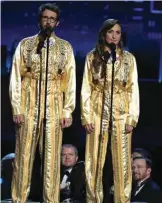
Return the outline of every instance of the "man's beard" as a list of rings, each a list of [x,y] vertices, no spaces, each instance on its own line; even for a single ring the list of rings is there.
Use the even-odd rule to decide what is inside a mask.
[[[39,42],[37,48],[37,54],[40,54],[41,50],[44,45],[44,40],[45,42],[46,38],[49,38],[50,37],[52,32],[53,32],[54,28],[54,27],[49,26],[45,26],[45,27],[40,26],[39,38]]]
[[[54,31],[54,27],[52,27],[49,25],[48,25],[44,27],[40,26],[40,36],[41,34],[43,38],[51,37],[50,36],[53,31]]]

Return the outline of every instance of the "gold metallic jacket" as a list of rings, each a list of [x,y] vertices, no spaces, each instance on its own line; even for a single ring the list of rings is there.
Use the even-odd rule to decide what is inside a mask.
[[[60,112],[61,117],[70,118],[71,114],[75,107],[75,91],[76,87],[75,80],[75,62],[71,45],[66,41],[59,38],[52,34],[51,41],[51,45],[49,49],[50,55],[49,53],[48,76],[49,81],[55,81],[56,85],[53,90],[51,85],[49,94],[52,94],[56,89],[60,93],[65,93],[65,101],[63,108],[63,112]],[[40,71],[40,59],[38,54],[36,54],[36,50],[38,42],[38,35],[28,38],[26,38],[21,41],[18,46],[14,57],[13,64],[10,81],[10,88],[9,90],[11,102],[13,110],[13,115],[24,114],[25,112],[25,108],[22,104],[22,100],[24,99],[23,89],[28,90],[32,88],[30,84],[32,80],[39,81]],[[60,59],[60,43],[64,44],[63,45],[65,56],[65,60],[63,66],[62,72],[59,74],[60,63],[59,65]],[[42,57],[43,60],[42,65],[42,81],[46,80],[45,79],[46,55],[46,49],[43,48]],[[27,59],[30,43],[31,38],[32,38],[33,42],[33,48],[31,51],[31,59],[30,66],[32,67],[27,67],[28,59]]]
[[[131,125],[135,127],[137,123],[139,114],[139,94],[137,76],[137,71],[136,62],[134,57],[131,53],[124,51],[123,55],[120,60],[118,59],[115,63],[115,67],[114,90],[114,109],[121,113],[118,115],[124,115],[127,119],[125,124]],[[81,102],[82,108],[82,124],[84,125],[89,123],[93,123],[94,117],[97,116],[98,112],[92,112],[93,107],[98,105],[95,104],[102,105],[100,104],[102,103],[98,104],[103,92],[103,88],[104,80],[101,76],[101,67],[99,72],[97,74],[92,66],[93,54],[91,51],[87,56],[86,61],[82,87],[82,98]],[[107,64],[107,77],[106,82],[105,93],[110,95],[111,91],[111,76],[112,64],[110,59]],[[115,115],[115,116],[117,120],[117,115]]]

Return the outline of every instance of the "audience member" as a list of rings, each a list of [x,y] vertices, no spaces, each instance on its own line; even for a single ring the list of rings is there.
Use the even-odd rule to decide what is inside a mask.
[[[13,153],[11,153],[6,155],[2,158],[1,163],[1,200],[7,199],[11,199],[11,184],[13,168],[13,163],[15,156],[15,154]]]
[[[61,175],[60,194],[60,202],[82,203],[85,203],[85,174],[84,169],[85,171],[84,162],[78,162],[78,151],[76,147],[70,144],[66,144],[62,146],[61,163],[62,161]]]
[[[142,156],[136,157],[133,160],[132,166],[133,178],[133,185],[131,197],[131,202],[138,202],[157,203],[162,203],[162,193],[158,185],[151,179],[152,163],[151,159],[149,157],[140,155]]]

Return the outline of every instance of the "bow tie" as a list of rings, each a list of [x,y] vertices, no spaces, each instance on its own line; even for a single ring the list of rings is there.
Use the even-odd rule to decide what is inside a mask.
[[[69,176],[70,175],[69,171],[65,170],[63,174]]]

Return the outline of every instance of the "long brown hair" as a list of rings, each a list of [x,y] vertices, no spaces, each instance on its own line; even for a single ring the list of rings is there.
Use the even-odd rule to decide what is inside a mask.
[[[93,53],[94,54],[93,65],[95,72],[98,73],[100,68],[99,67],[99,66],[103,67],[102,69],[104,70],[104,66],[105,68],[106,64],[104,60],[103,60],[105,44],[106,44],[106,40],[105,39],[107,31],[109,30],[117,24],[121,27],[119,20],[113,19],[107,19],[103,24],[100,29],[98,35],[98,40]],[[122,37],[121,39],[118,46],[121,50],[121,54],[123,50],[123,44]],[[102,70],[102,76],[104,76],[104,72]]]

